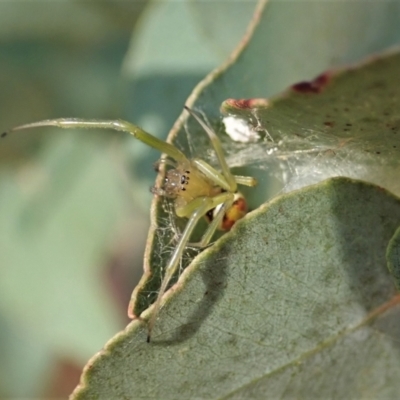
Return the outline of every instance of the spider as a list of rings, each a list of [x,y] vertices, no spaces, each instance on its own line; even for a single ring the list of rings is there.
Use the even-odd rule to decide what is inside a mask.
[[[53,126],[61,128],[99,128],[127,132],[142,142],[166,155],[168,158],[161,158],[168,168],[162,187],[153,187],[151,193],[173,199],[176,216],[187,218],[188,221],[166,266],[164,276],[148,324],[147,342],[150,342],[153,329],[162,305],[162,299],[172,278],[176,272],[185,248],[189,246],[202,248],[208,245],[217,229],[227,231],[231,229],[235,222],[243,217],[247,211],[246,201],[241,193],[237,189],[237,185],[254,186],[258,183],[254,177],[233,175],[228,166],[223,153],[221,142],[213,130],[193,111],[185,106],[190,115],[195,118],[207,134],[213,147],[219,163],[219,171],[200,158],[189,158],[172,144],[162,141],[132,124],[121,120],[90,120],[71,118],[50,119],[18,126],[0,135],[5,138],[10,132],[40,127]],[[190,238],[197,224],[202,217],[206,217],[209,225],[198,243],[191,243]]]

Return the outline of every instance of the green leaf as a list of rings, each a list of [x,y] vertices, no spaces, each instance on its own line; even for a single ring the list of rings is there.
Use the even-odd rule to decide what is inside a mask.
[[[20,183],[3,174],[0,183],[0,234],[2,241],[0,260],[2,267],[2,278],[0,282],[0,301],[3,313],[9,318],[13,318],[20,326],[23,320],[31,329],[30,336],[62,354],[67,354],[83,362],[90,355],[116,330],[121,323],[109,296],[99,276],[99,265],[105,257],[104,243],[115,230],[120,211],[125,205],[115,185],[116,175],[111,159],[104,154],[102,147],[90,140],[73,141],[69,136],[58,136],[56,141],[41,154],[43,169],[38,166],[19,170]],[[74,169],[80,179],[71,179],[71,173]],[[95,156],[88,158],[89,152],[94,152]],[[70,236],[66,237],[66,232],[75,232]],[[46,174],[46,166],[51,173]],[[27,312],[33,304],[33,310]],[[81,207],[84,200],[86,207]]]
[[[138,320],[107,344],[106,348],[88,364],[82,382],[73,399],[111,398],[243,398],[316,397],[359,398],[373,390],[374,397],[395,398],[400,388],[398,377],[400,370],[398,347],[400,306],[395,301],[396,290],[385,262],[385,249],[390,238],[400,224],[400,200],[379,187],[345,178],[333,178],[322,183],[280,197],[254,211],[211,247],[200,254],[184,272],[179,282],[168,294],[154,333],[154,343],[145,343],[146,325]]]
[[[33,337],[31,329],[27,329],[25,321],[19,321],[11,315],[6,316],[2,312],[0,318],[0,332],[1,354],[2,354],[0,368],[0,393],[2,398],[25,398],[28,393],[40,393],[43,383],[47,381],[49,371],[53,367],[54,355],[45,341],[37,340]],[[26,330],[30,331],[31,335],[26,334]]]
[[[400,188],[398,179],[400,150],[399,140],[400,134],[400,114],[398,108],[400,100],[400,54],[396,53],[377,58],[372,62],[335,72],[328,72],[309,82],[301,82],[291,87],[286,93],[271,100],[261,99],[238,100],[232,99],[226,100],[221,107],[223,113],[248,122],[249,128],[256,129],[260,139],[253,143],[230,145],[232,151],[236,148],[235,154],[231,157],[233,165],[264,165],[271,158],[279,161],[286,174],[293,176],[286,179],[286,190],[319,181],[325,177],[340,175],[357,178],[363,178],[397,192]]]

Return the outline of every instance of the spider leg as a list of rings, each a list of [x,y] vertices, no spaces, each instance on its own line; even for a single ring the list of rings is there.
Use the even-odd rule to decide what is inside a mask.
[[[170,159],[166,158],[161,158],[153,164],[155,172],[160,172],[160,169],[161,165],[166,165],[175,168],[177,167],[177,163],[174,161]]]
[[[229,186],[228,190],[232,192],[236,192],[237,188],[237,184],[235,179],[228,166],[222,149],[222,145],[219,139],[213,130],[192,110],[186,106],[184,108],[193,116],[206,132],[210,139],[211,143],[214,148],[215,152],[221,168],[223,176],[225,177],[226,181]]]
[[[192,158],[192,162],[196,167],[199,171],[200,171],[210,180],[216,185],[221,187],[225,190],[227,191],[231,191],[231,187],[230,186],[226,180],[224,175],[223,175],[218,171],[210,165],[204,161],[200,159],[194,158],[193,160]]]
[[[99,129],[108,129],[125,132],[130,134],[142,142],[153,148],[154,148],[167,155],[178,162],[188,161],[185,155],[173,145],[165,142],[153,136],[136,126],[126,121],[120,120],[88,120],[76,118],[61,118],[59,119],[51,119],[27,124],[16,127],[7,132],[4,132],[0,137],[5,137],[10,133],[16,131],[40,127],[52,126],[66,129],[75,128],[79,128],[90,129],[94,128]]]
[[[235,180],[237,183],[238,184],[246,186],[252,187],[256,186],[258,182],[257,181],[256,179],[250,176],[244,176],[234,175]]]
[[[233,199],[229,199],[222,204],[219,208],[216,214],[199,242],[188,242],[187,246],[198,248],[203,248],[207,246],[211,240],[213,235],[218,228],[227,210],[231,207],[233,203]]]
[[[222,203],[233,201],[233,194],[228,192],[219,194],[213,197],[199,197],[194,199],[182,208],[185,215],[191,215],[176,247],[165,269],[165,274],[156,300],[153,306],[153,312],[148,323],[148,331],[147,342],[150,342],[153,328],[161,307],[161,301],[170,281],[174,275],[176,271],[183,252],[187,245],[196,225],[206,212],[214,208]]]
[[[194,158],[192,161],[196,166],[198,170],[202,172],[203,174],[217,185],[221,187],[227,191],[231,191],[229,186],[224,176],[218,171],[210,165],[203,160]],[[253,187],[257,185],[257,181],[254,177],[248,176],[233,175],[235,180],[237,184]]]

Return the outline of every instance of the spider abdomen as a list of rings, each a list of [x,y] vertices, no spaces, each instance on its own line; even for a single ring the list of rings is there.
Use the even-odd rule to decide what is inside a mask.
[[[244,197],[241,193],[238,192],[234,194],[234,201],[232,205],[225,213],[221,222],[218,227],[219,230],[225,231],[229,231],[232,227],[237,221],[245,216],[248,210],[247,202]],[[217,213],[222,204],[206,213],[205,217],[208,222],[211,223]]]

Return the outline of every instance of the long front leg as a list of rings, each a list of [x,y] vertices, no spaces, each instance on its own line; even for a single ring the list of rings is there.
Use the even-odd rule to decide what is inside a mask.
[[[41,127],[49,127],[51,126],[66,129],[78,128],[89,129],[107,129],[125,132],[130,134],[142,142],[159,151],[166,154],[173,159],[177,161],[187,161],[186,157],[182,152],[172,145],[157,138],[148,133],[135,125],[123,120],[88,120],[76,118],[62,118],[58,119],[45,120],[27,124],[16,127],[7,132],[4,132],[0,137],[4,137],[11,133],[16,131]]]

